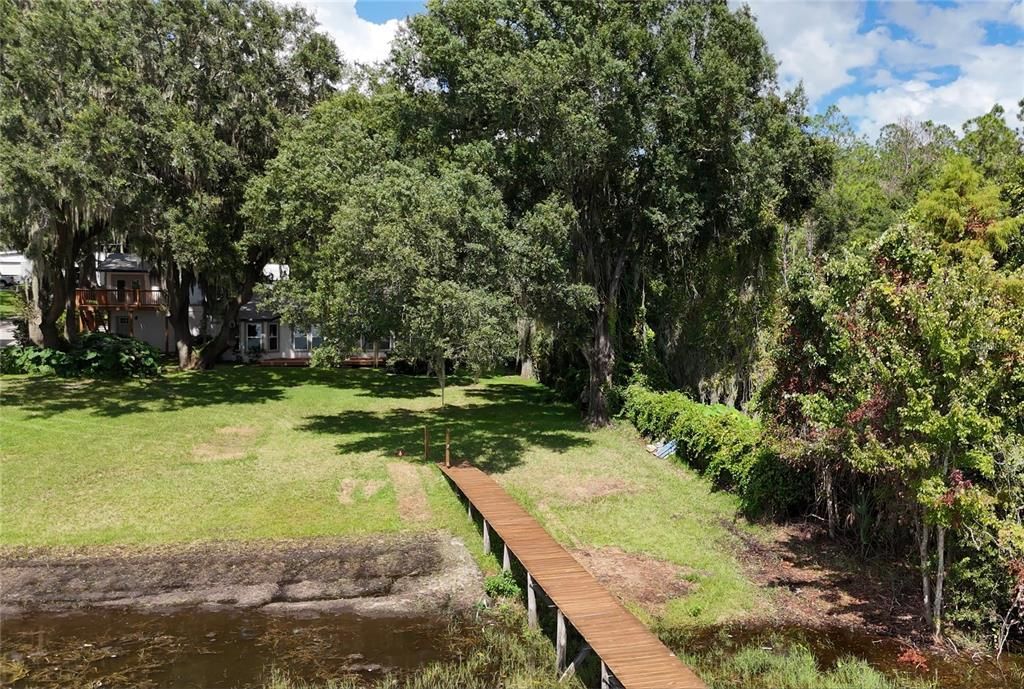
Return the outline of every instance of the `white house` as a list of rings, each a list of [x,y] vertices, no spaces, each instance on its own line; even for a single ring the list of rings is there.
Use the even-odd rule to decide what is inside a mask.
[[[168,319],[161,284],[151,267],[135,255],[115,252],[97,256],[95,287],[77,288],[75,302],[82,331],[105,330],[109,332],[139,338],[167,354],[175,351],[174,333]],[[254,300],[241,307],[237,321],[230,326],[236,329],[236,347],[222,355],[222,361],[257,361],[268,364],[303,364],[308,360],[312,351],[323,342],[318,326],[282,322],[280,315],[264,309]],[[395,344],[391,336],[374,342],[364,337],[347,361],[354,365],[376,365],[385,361]],[[203,296],[200,288],[194,287],[189,300],[189,325],[193,335],[200,335],[203,323]],[[271,280],[288,276],[288,265],[268,264],[264,272]]]
[[[0,252],[0,286],[5,287],[20,283],[28,277],[30,273],[30,263],[22,253],[15,251],[9,251],[5,250]]]

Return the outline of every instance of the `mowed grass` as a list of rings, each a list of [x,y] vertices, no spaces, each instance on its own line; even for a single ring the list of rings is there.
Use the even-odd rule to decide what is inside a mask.
[[[442,459],[444,428],[451,429],[454,458],[469,459],[496,477],[564,546],[586,548],[613,546],[676,563],[694,585],[689,594],[668,604],[663,622],[674,624],[723,622],[743,615],[763,602],[763,594],[741,574],[728,526],[735,516],[735,502],[677,463],[653,458],[627,423],[589,432],[571,406],[555,402],[545,387],[505,376],[450,386],[444,410],[432,378],[390,375],[382,371],[222,367],[206,373],[174,373],[146,382],[86,381],[4,376],[0,380],[0,500],[0,545],[154,544],[219,539],[252,539],[373,534],[442,528],[463,537],[486,569],[494,568],[461,504],[432,462]],[[399,473],[421,483],[428,509],[410,512],[407,479],[397,488],[391,479],[407,463],[413,470]],[[423,426],[431,428],[432,461],[423,461]]]
[[[10,319],[19,315],[22,309],[21,299],[15,289],[2,289],[0,292],[0,319]]]

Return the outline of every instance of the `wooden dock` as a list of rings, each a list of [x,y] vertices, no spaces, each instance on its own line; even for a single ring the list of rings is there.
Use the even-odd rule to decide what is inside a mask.
[[[576,663],[565,663],[566,619],[602,663],[602,687],[622,686],[626,689],[704,689],[706,685],[633,615],[626,610],[604,587],[563,548],[493,479],[478,469],[470,466],[446,466],[441,463],[440,468],[468,501],[470,516],[475,508],[482,516],[485,548],[490,549],[491,529],[504,541],[503,564],[509,570],[511,557],[515,557],[527,572],[527,594],[531,625],[536,625],[536,587],[548,597],[557,609],[556,645],[559,675]]]

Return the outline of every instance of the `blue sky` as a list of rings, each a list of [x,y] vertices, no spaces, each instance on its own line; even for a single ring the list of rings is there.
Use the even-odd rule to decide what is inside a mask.
[[[994,103],[1003,104],[1015,125],[1016,102],[1024,96],[1024,0],[983,1],[919,0],[874,1],[844,0],[745,0],[750,5],[774,55],[780,60],[779,77],[784,88],[802,82],[816,112],[836,103],[866,135],[874,136],[882,125],[904,117],[935,120],[958,128],[963,121],[989,110]],[[314,9],[320,21],[349,59],[367,62],[385,58],[391,38],[408,15],[423,10],[425,2],[414,0],[299,0]],[[734,7],[743,2],[729,0]]]

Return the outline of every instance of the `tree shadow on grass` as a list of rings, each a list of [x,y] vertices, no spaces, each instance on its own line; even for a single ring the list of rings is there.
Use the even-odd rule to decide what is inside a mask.
[[[28,377],[6,378],[0,384],[4,406],[21,408],[31,417],[44,418],[71,411],[88,411],[97,416],[112,418],[142,412],[158,412],[228,404],[252,405],[282,400],[289,389],[302,386],[320,386],[353,391],[357,397],[411,399],[440,396],[436,381],[431,377],[393,374],[381,370],[363,369],[332,370],[308,368],[276,368],[252,366],[221,366],[209,371],[195,372],[176,372],[151,380],[87,379],[71,379],[51,377]],[[471,382],[468,378],[454,377],[451,386],[466,385]]]
[[[383,412],[349,411],[337,414],[308,416],[300,429],[338,437],[337,449],[341,453],[381,453],[395,457],[401,450],[409,461],[434,462],[443,460],[445,429],[451,431],[452,463],[465,460],[490,473],[502,473],[520,464],[525,453],[533,446],[557,453],[592,443],[582,432],[584,428],[577,412],[568,405],[553,403],[549,390],[533,386],[492,385],[466,391],[466,398],[480,402],[427,410],[397,409]],[[423,456],[423,427],[430,428],[430,459]]]

